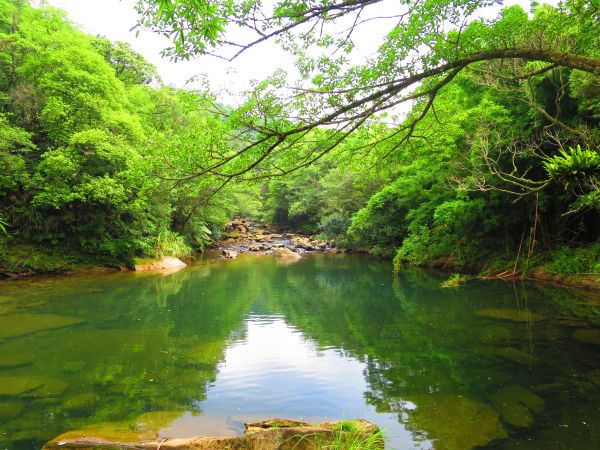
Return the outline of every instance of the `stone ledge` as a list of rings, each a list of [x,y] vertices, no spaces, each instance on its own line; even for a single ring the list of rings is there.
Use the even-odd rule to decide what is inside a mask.
[[[368,421],[360,420],[327,423],[315,425],[283,419],[271,419],[260,422],[245,424],[246,428],[244,435],[235,437],[199,437],[171,439],[157,439],[135,441],[130,439],[116,440],[109,440],[99,436],[87,436],[84,430],[65,433],[44,445],[43,450],[75,449],[102,450],[126,449],[145,450],[224,450],[318,450],[335,442],[341,442],[359,439],[367,439],[379,433],[379,428]],[[383,440],[379,440],[378,448],[384,449]]]

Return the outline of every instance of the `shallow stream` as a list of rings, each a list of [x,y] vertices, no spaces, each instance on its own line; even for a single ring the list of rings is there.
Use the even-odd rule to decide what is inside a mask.
[[[507,449],[595,449],[600,447],[600,296],[523,283],[473,282],[451,290],[439,287],[445,277],[425,271],[407,271],[394,277],[389,262],[362,256],[322,254],[305,256],[291,265],[271,257],[245,255],[235,260],[206,260],[172,275],[127,273],[60,277],[0,283],[0,449],[33,449],[66,431],[95,426],[95,430],[118,429],[145,437],[184,437],[198,435],[234,435],[243,432],[243,422],[275,417],[296,418],[311,422],[360,417],[378,424],[388,437],[387,449],[465,450],[472,448]]]

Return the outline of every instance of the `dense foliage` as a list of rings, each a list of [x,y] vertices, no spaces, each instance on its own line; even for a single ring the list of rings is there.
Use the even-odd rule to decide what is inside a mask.
[[[410,144],[401,145],[385,162],[386,173],[375,170],[361,157],[359,165],[332,184],[330,173],[319,163],[318,168],[302,169],[285,181],[271,182],[273,193],[268,202],[273,219],[281,224],[300,225],[314,233],[327,231],[326,224],[338,217],[346,219],[334,234],[346,246],[370,246],[372,252],[395,256],[396,268],[406,264],[477,270],[487,266],[492,270],[512,267],[517,257],[520,269],[526,270],[550,260],[548,269],[560,275],[599,272],[598,250],[587,250],[600,238],[598,147],[598,109],[593,100],[598,98],[597,78],[581,78],[578,72],[565,69],[554,69],[530,78],[525,82],[509,85],[487,82],[479,72],[461,74],[438,95],[436,111],[419,122]],[[347,184],[339,191],[345,180],[358,174],[380,187],[364,204],[364,185]],[[546,110],[553,111],[552,121],[545,117]],[[358,199],[356,203],[347,204],[343,199]],[[561,127],[552,123],[560,120]]]
[[[594,2],[568,1],[558,7],[535,5],[529,14],[517,6],[505,8],[495,20],[474,20],[459,32],[428,34],[441,19],[425,14],[420,22],[412,15],[407,19],[414,29],[395,27],[379,50],[379,58],[359,67],[346,64],[348,60],[309,59],[311,41],[294,49],[313,89],[304,96],[316,95],[295,108],[323,107],[324,97],[334,109],[323,142],[313,136],[286,144],[273,157],[277,168],[289,163],[279,153],[311,147],[318,157],[314,167],[299,169],[293,176],[269,184],[265,216],[278,224],[336,238],[345,246],[369,246],[372,252],[395,256],[396,268],[406,264],[429,265],[463,269],[526,270],[546,263],[546,269],[558,274],[599,273],[600,194],[599,71],[533,57],[507,61],[493,58],[463,67],[457,64],[469,55],[511,48],[547,49],[589,57],[598,66],[600,32],[591,25],[600,12]],[[295,11],[276,10],[271,20],[264,19],[262,28],[292,39],[292,29],[283,30],[286,19],[313,20],[329,26],[340,15],[350,15],[371,2],[343,2],[341,14],[331,2],[321,2],[312,9],[305,2],[284,2]],[[387,102],[393,105],[411,97],[414,101],[412,111],[404,121],[395,123],[392,115],[371,115],[388,107],[369,97],[378,106],[372,110],[356,99],[382,87],[388,90]],[[444,77],[427,76],[408,98],[395,89],[389,71],[401,82],[438,65],[445,59],[459,61]],[[449,1],[438,2],[441,9],[454,7],[456,15],[445,17],[450,23],[478,6]],[[199,48],[194,31],[188,44],[168,50],[177,55],[210,50]],[[432,44],[431,51],[411,57],[402,49],[417,42]],[[291,135],[306,126],[303,122],[278,129]],[[322,46],[341,46],[345,43],[323,38]],[[172,15],[189,18],[190,12],[174,8]],[[146,26],[160,12],[157,8],[147,14]],[[331,151],[324,142],[335,141],[341,134],[343,138]],[[346,136],[346,130],[361,121],[359,128]],[[243,28],[248,24],[235,21],[235,12],[228,18]],[[319,118],[308,125],[323,126]],[[313,10],[321,8],[321,12],[308,18]],[[355,159],[343,157],[351,152]],[[338,122],[341,130],[332,131]],[[261,163],[267,171],[270,163]],[[430,13],[437,7],[429,4]]]
[[[58,10],[48,7],[36,9],[21,1],[0,0],[0,195],[1,231],[7,230],[13,243],[34,243],[42,247],[85,254],[96,260],[114,263],[130,263],[135,257],[189,252],[203,247],[237,209],[236,200],[241,193],[229,188],[213,196],[218,184],[210,177],[191,183],[170,181],[186,163],[207,158],[207,142],[215,146],[221,145],[220,118],[206,110],[212,101],[197,94],[161,87],[154,68],[126,44],[83,34]]]

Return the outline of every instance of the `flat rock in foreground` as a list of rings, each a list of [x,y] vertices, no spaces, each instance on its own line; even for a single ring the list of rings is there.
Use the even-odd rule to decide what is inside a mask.
[[[234,437],[198,437],[173,439],[159,438],[155,435],[150,438],[152,431],[139,434],[131,429],[125,430],[122,436],[111,432],[103,433],[104,427],[96,426],[66,433],[47,443],[42,450],[77,449],[125,449],[200,450],[316,450],[336,442],[355,442],[359,440],[376,439],[383,450],[384,444],[379,437],[379,428],[369,422],[362,420],[335,422],[314,425],[282,419],[272,419],[246,425],[245,435]]]

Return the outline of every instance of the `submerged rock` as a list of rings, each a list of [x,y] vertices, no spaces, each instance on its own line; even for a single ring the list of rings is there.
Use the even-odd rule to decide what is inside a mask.
[[[14,418],[18,416],[21,411],[25,408],[25,402],[18,400],[4,400],[0,402],[0,423],[7,421]]]
[[[25,354],[24,353],[18,354],[7,354],[3,353],[3,349],[0,348],[0,369],[6,368],[10,368],[19,367],[31,364],[35,358],[31,355]]]
[[[35,377],[42,382],[42,386],[34,391],[31,395],[37,397],[54,397],[59,396],[69,387],[68,383],[62,381],[57,379],[43,377]]]
[[[276,248],[274,252],[274,256],[279,257],[285,260],[295,261],[301,258],[301,256],[297,253],[289,249],[284,247],[279,247],[281,248]]]
[[[34,397],[46,397],[57,396],[63,393],[69,385],[59,380],[42,376],[5,376],[0,378],[0,396],[19,396],[24,395]]]
[[[63,409],[70,412],[75,414],[82,413],[86,413],[90,410],[93,409],[100,400],[99,395],[93,392],[86,393],[81,393],[69,398],[63,405]]]
[[[0,378],[0,396],[18,396],[35,390],[42,387],[43,383],[39,377],[23,376],[4,376]]]
[[[20,336],[42,331],[63,328],[84,322],[77,317],[62,316],[50,314],[24,314],[13,314],[0,316],[0,339],[3,338]]]
[[[489,399],[494,408],[499,412],[503,421],[511,425],[522,428],[526,428],[531,427],[534,422],[534,413],[538,414],[542,412],[544,408],[544,400],[525,387],[518,385],[511,385],[502,388],[489,395]]]
[[[81,372],[87,365],[86,361],[76,360],[74,361],[67,361],[63,362],[62,367],[62,371],[65,373],[74,373]]]
[[[130,443],[137,444],[158,439],[160,429],[165,427],[181,416],[182,412],[170,411],[157,411],[143,414],[134,420],[118,422],[110,422],[92,425],[81,429],[67,432],[59,436],[47,444],[42,448],[95,448],[106,448],[119,447],[119,444]],[[81,443],[96,443],[87,447]],[[157,442],[153,448],[157,449]]]
[[[532,354],[514,347],[504,347],[496,350],[496,356],[507,361],[523,365],[530,365],[534,364],[534,359]]]
[[[499,309],[498,309],[485,309],[476,311],[476,315],[481,317],[512,321],[521,322],[534,322],[546,320],[546,317],[540,314],[532,312],[528,310]]]
[[[511,402],[505,403],[499,400],[495,400],[493,396],[490,396],[490,401],[492,405],[500,415],[503,421],[511,425],[521,428],[528,428],[532,426],[534,422],[534,417],[532,413],[528,408],[521,404],[516,402]]]
[[[512,340],[514,337],[514,333],[512,330],[501,325],[490,325],[482,328],[480,340],[484,343],[498,343]]]
[[[582,343],[600,346],[600,329],[579,329],[574,332],[572,336],[574,340]]]
[[[106,424],[94,426],[61,435],[46,444],[43,450],[117,448],[155,449],[218,450],[228,449],[235,450],[317,450],[338,442],[345,449],[344,442],[357,439],[371,439],[377,441],[378,428],[369,422],[358,420],[328,423],[312,426],[306,423],[275,419],[246,425],[245,435],[235,437],[197,437],[181,439],[159,438],[158,430],[163,427],[176,418],[172,413],[150,413],[142,416],[132,423]],[[383,441],[379,440],[377,444],[369,448],[383,448]],[[150,414],[157,421],[149,419]]]
[[[436,450],[468,450],[478,446],[484,446],[496,439],[506,438],[507,434],[501,423],[497,412],[487,405],[481,402],[457,395],[433,394],[413,397],[406,399],[417,406],[413,409],[407,411],[409,418],[408,428],[415,431],[425,431],[428,438],[434,441]]]

